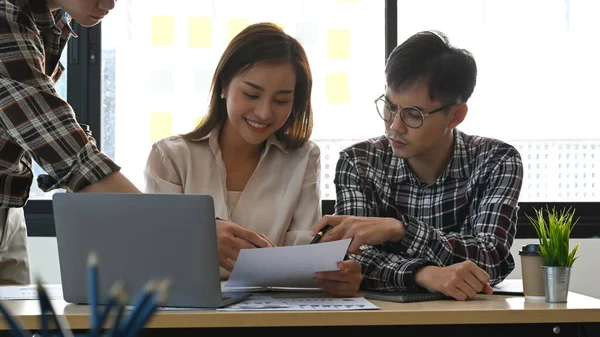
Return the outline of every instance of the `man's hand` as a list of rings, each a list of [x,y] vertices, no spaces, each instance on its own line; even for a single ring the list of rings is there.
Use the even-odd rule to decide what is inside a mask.
[[[359,289],[363,278],[362,275],[362,267],[357,261],[347,260],[338,263],[339,270],[335,271],[321,272],[317,273],[316,277],[319,285],[331,294],[331,295],[339,297],[352,297]]]
[[[430,266],[424,267],[417,271],[414,278],[417,284],[431,292],[439,292],[459,300],[473,299],[479,293],[483,291],[487,294],[493,294],[493,289],[489,284],[490,276],[483,270],[470,260],[444,267]]]
[[[216,220],[217,230],[219,257],[220,266],[230,272],[233,270],[234,264],[237,259],[241,249],[262,248],[276,246],[263,234],[257,233],[232,222]]]
[[[371,245],[377,245],[387,241],[398,241],[404,236],[405,230],[404,226],[401,221],[393,218],[363,217],[326,215],[313,226],[312,231],[313,236],[317,234],[327,224],[335,226],[326,233],[320,241],[325,242],[340,240],[350,238],[352,239],[348,252],[352,254],[359,254],[361,246],[366,244]]]

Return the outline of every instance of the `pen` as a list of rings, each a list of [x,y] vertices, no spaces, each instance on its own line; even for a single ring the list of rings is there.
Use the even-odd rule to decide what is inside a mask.
[[[260,247],[255,244],[251,242],[250,242],[253,246],[257,248],[262,248]],[[223,221],[225,220],[220,219],[222,218],[216,217],[215,216],[215,220]]]
[[[315,236],[311,242],[310,244],[314,244],[319,242],[325,234],[325,233],[335,227],[331,225],[327,225],[321,229]]]

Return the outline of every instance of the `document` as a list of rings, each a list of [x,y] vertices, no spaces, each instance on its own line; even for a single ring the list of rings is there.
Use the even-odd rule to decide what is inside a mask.
[[[492,287],[494,291],[494,294],[503,295],[523,295],[523,286],[522,279],[505,279],[500,283]]]
[[[216,311],[328,311],[351,310],[366,310],[381,309],[369,301],[362,297],[336,298],[281,298],[275,299],[268,296],[253,296],[241,302],[232,304],[224,308],[220,308]]]
[[[0,286],[0,300],[38,300],[37,285],[24,285],[22,286]],[[63,300],[62,284],[44,284],[44,288],[45,288],[48,295],[51,300]]]
[[[338,270],[337,264],[343,260],[349,246],[351,239],[337,241],[304,245],[241,250],[232,272],[225,286],[226,288],[247,287],[287,287],[314,288],[318,287],[315,276],[316,272]]]

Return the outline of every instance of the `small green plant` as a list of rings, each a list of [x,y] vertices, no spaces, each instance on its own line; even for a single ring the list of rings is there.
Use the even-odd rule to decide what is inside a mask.
[[[575,211],[572,207],[558,211],[553,207],[551,210],[547,205],[545,212],[542,209],[538,210],[534,208],[536,215],[535,219],[525,214],[535,228],[540,244],[540,254],[543,260],[545,266],[567,267],[571,267],[577,258],[576,253],[580,245],[579,242],[569,253],[569,241],[572,230],[580,218],[574,219]]]

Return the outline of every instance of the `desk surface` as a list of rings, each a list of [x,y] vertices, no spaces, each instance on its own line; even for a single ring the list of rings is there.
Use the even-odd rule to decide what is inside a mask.
[[[412,303],[397,303],[372,300],[382,310],[346,311],[297,311],[225,312],[212,310],[162,311],[157,313],[147,327],[158,328],[244,327],[321,326],[411,325],[469,324],[514,323],[547,323],[600,322],[600,300],[598,299],[570,292],[567,303],[555,304],[540,302],[526,301],[522,296],[479,295],[476,299],[464,302],[449,300]],[[15,300],[4,302],[8,309],[17,316],[27,329],[39,329],[39,303],[34,300]],[[53,303],[58,315],[65,315],[72,329],[87,329],[89,325],[87,306],[70,304],[56,299]],[[284,293],[271,292],[263,294],[276,298],[322,296],[322,294],[302,293]],[[4,321],[0,319],[0,329],[6,329]]]

